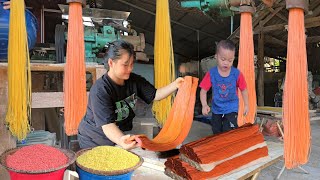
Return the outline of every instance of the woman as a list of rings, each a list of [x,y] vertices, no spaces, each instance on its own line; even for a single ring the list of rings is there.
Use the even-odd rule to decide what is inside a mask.
[[[125,149],[131,149],[137,147],[136,141],[126,145],[125,140],[131,136],[129,135],[124,135],[123,131],[128,131],[132,129],[132,121],[135,115],[132,109],[135,105],[136,99],[136,95],[148,104],[155,100],[160,100],[165,98],[175,91],[183,82],[183,78],[178,78],[172,83],[162,88],[157,89],[142,77],[136,74],[132,73],[133,65],[135,57],[134,49],[133,45],[122,40],[118,40],[110,44],[107,50],[105,61],[108,65],[109,69],[107,73],[100,78],[96,82],[91,88],[88,102],[87,111],[79,126],[78,133],[78,139],[81,148],[88,148],[103,145],[118,145]]]

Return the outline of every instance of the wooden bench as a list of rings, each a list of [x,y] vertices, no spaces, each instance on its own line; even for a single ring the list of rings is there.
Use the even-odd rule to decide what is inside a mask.
[[[257,117],[261,118],[260,127],[261,132],[263,127],[262,127],[266,122],[267,119],[275,121],[283,139],[284,133],[282,127],[283,123],[282,119],[283,121],[282,107],[273,107],[265,106],[261,106],[257,108]],[[309,110],[309,113],[310,121],[313,121],[320,120],[320,116],[318,116],[319,110]]]

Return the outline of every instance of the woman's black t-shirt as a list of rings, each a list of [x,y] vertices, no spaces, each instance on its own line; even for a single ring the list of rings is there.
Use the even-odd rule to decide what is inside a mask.
[[[149,104],[154,100],[156,92],[156,88],[144,78],[131,72],[129,79],[125,81],[124,85],[118,85],[110,79],[110,77],[106,74],[96,81],[94,85],[91,87],[88,102],[87,111],[78,128],[78,138],[81,148],[87,148],[102,145],[114,145],[114,143],[107,138],[102,130],[102,126],[111,123],[116,123],[120,130],[124,131],[128,131],[132,129],[132,121],[135,116],[133,109],[137,100],[137,96],[144,101]]]

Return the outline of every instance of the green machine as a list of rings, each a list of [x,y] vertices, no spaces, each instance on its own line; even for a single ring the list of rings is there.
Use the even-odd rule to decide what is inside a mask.
[[[118,39],[120,39],[120,35],[115,33],[117,33],[113,27],[109,26],[104,26],[100,28],[101,33],[99,33],[98,29],[91,27],[85,27],[84,32],[85,47],[85,51],[86,61],[89,62],[96,62],[100,63],[102,61],[97,57],[96,53],[97,55],[101,50],[105,48],[106,44],[106,43],[114,41]]]
[[[233,16],[235,12],[239,12],[240,11],[239,6],[242,5],[247,5],[251,4],[254,5],[254,0],[179,0],[180,2],[181,7],[189,8],[194,7],[195,7],[201,10],[205,13],[212,17],[224,17]]]
[[[131,29],[130,25],[127,20],[127,19],[130,14],[130,12],[117,11],[111,10],[91,8],[83,8],[84,39],[85,43],[85,55],[87,63],[96,63],[103,64],[103,57],[105,50],[110,42],[120,39],[125,40],[133,44],[137,55],[137,60],[145,61],[149,60],[144,52],[145,44],[144,34],[137,34],[135,30]],[[65,63],[65,49],[67,38],[67,26],[63,25],[57,25],[55,31],[55,38],[56,58],[58,63]],[[61,9],[62,13],[62,18],[67,24],[68,18],[68,5],[59,4],[59,8]]]
[[[184,8],[197,8],[202,11],[207,15],[212,18],[223,19],[226,17],[231,17],[230,26],[230,33],[232,34],[234,30],[234,15],[241,12],[254,12],[255,2],[256,0],[179,0],[180,2],[180,6]]]

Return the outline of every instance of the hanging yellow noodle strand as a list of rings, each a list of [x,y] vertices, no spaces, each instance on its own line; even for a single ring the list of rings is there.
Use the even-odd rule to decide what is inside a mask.
[[[13,136],[17,137],[18,140],[24,140],[27,134],[30,130],[30,126],[29,124],[31,116],[31,75],[29,54],[27,41],[27,37],[25,17],[25,6],[24,1],[20,0],[11,0],[10,15],[9,31],[8,54],[8,104],[7,108],[6,121]]]
[[[172,39],[171,34],[171,30],[169,9],[169,5],[168,0],[157,0],[156,11],[156,19],[155,36],[154,55],[155,60],[154,64],[155,72],[155,87],[160,88],[165,86],[172,82],[175,78],[174,59]],[[155,101],[153,104],[153,110],[155,117],[160,124],[164,124],[168,114],[171,108],[172,102],[172,97],[171,95],[166,98],[160,101]]]

